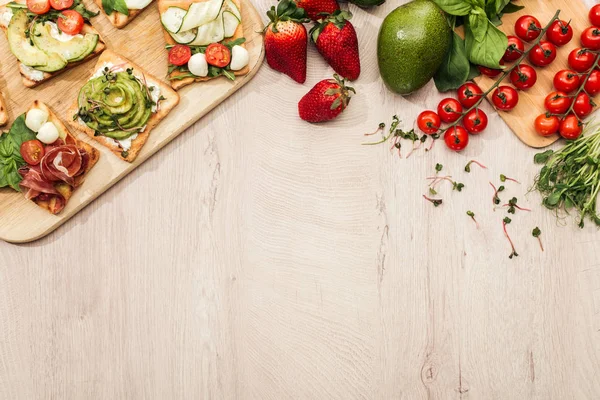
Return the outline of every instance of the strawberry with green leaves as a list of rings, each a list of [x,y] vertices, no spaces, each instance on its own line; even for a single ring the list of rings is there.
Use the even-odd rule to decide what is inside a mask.
[[[267,26],[264,31],[265,37],[264,36],[265,53],[267,61],[270,67],[289,76],[296,81],[300,83],[304,83],[306,79],[307,59],[307,31],[303,24],[304,22],[308,22],[305,11],[301,8],[298,8],[294,2],[290,0],[281,0],[277,6],[277,8],[274,6],[266,13],[271,22]]]
[[[316,21],[321,18],[323,14],[332,14],[336,11],[339,10],[339,6],[336,0],[296,0],[297,6],[304,9],[307,15],[311,20]]]
[[[356,32],[349,20],[352,16],[350,12],[338,10],[318,21],[310,31],[311,39],[315,44],[319,52],[333,69],[338,74],[349,80],[354,80],[358,78],[360,74],[360,64],[358,42]]]
[[[345,80],[336,74],[332,79],[326,79],[319,82],[302,98],[298,104],[299,115],[301,119],[310,122],[324,122],[336,118],[347,106],[351,98],[351,93],[356,93],[354,89],[345,85]]]

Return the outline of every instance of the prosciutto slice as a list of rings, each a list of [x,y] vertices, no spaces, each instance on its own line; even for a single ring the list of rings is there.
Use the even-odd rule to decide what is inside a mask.
[[[30,200],[42,194],[55,195],[62,197],[59,192],[55,189],[54,184],[43,177],[39,166],[26,166],[18,170],[23,179],[20,183],[20,187],[23,191],[27,199]]]
[[[43,176],[46,180],[51,182],[62,181],[72,186],[75,186],[74,178],[84,171],[85,165],[84,158],[82,154],[76,146],[71,144],[67,144],[60,146],[54,146],[50,149],[46,148],[46,153],[40,163],[40,169]]]

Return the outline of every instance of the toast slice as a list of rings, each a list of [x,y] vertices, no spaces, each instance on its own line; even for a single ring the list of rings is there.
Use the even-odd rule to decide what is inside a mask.
[[[129,14],[127,15],[114,11],[109,14],[105,12],[102,4],[102,0],[95,0],[95,2],[98,7],[107,17],[110,23],[117,28],[120,29],[124,27],[136,17],[141,14],[144,9],[129,9]]]
[[[31,68],[27,67],[17,60],[17,62],[22,79],[23,85],[29,88],[35,87],[49,80],[65,71],[85,62],[99,55],[106,49],[106,45],[101,35],[89,22],[85,22],[81,32],[84,34],[89,33],[98,35],[98,41],[96,47],[92,53],[91,53],[82,60],[77,62],[68,63],[66,67],[61,70],[49,73],[50,72],[40,72],[44,75],[39,79],[33,79],[30,72]],[[10,9],[5,5],[0,6],[0,15],[6,13]],[[0,24],[0,27],[4,32],[7,36],[7,26],[3,24]],[[22,1],[18,1],[19,3],[23,3]]]
[[[129,162],[133,162],[148,139],[149,135],[153,128],[159,124],[179,102],[179,97],[178,93],[165,83],[159,79],[147,73],[138,65],[108,49],[99,58],[94,71],[102,70],[107,63],[117,66],[124,71],[130,68],[133,68],[133,74],[142,78],[147,82],[148,86],[157,86],[160,90],[160,94],[165,98],[159,104],[158,108],[150,117],[143,132],[138,133],[137,137],[131,141],[131,147],[125,152],[117,140],[101,135],[95,135],[95,131],[87,126],[80,118],[69,118],[68,121],[71,126],[85,133],[90,137],[109,149],[116,155],[123,160]],[[68,111],[68,116],[77,116],[79,109],[78,99],[73,104]]]
[[[5,100],[1,92],[0,93],[0,126],[4,126],[8,121],[8,114]]]
[[[186,74],[180,71],[175,70],[168,74],[168,78],[173,88],[177,90],[195,82],[203,82],[220,77],[189,77],[178,79],[177,77]],[[188,10],[192,3],[207,1],[205,0],[196,1],[188,0],[158,0],[158,6],[160,15],[170,7],[177,7]],[[239,39],[244,37],[243,19],[239,24],[233,36],[224,40],[225,43]],[[171,36],[167,30],[163,28],[163,32],[167,46],[178,44]],[[234,75],[241,76],[248,74],[249,70],[249,66],[247,66],[242,69],[237,71],[233,71]],[[240,0],[232,0],[233,2],[238,8],[243,16],[243,13]],[[245,48],[245,44],[240,45]]]

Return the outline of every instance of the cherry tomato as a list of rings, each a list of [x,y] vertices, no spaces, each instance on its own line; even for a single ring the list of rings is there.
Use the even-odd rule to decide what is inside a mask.
[[[191,57],[191,51],[190,47],[186,45],[179,44],[172,47],[169,51],[168,58],[170,64],[178,66],[186,65]]]
[[[597,4],[591,8],[588,15],[589,17],[590,23],[595,26],[600,27],[600,4]]]
[[[481,89],[475,84],[470,82],[468,82],[460,86],[458,90],[458,99],[461,104],[464,108],[469,108],[476,104],[479,100],[483,93]]]
[[[458,100],[451,98],[446,98],[439,102],[437,112],[443,122],[448,123],[454,122],[460,118],[463,108]]]
[[[30,165],[38,165],[43,157],[45,153],[45,149],[43,144],[38,140],[30,140],[22,143],[20,147],[20,151],[21,155],[26,162]]]
[[[73,6],[74,0],[50,0],[50,4],[53,9],[58,10],[64,10],[68,9]]]
[[[485,75],[492,78],[497,76],[503,71],[500,69],[493,69],[486,67],[482,66],[478,66],[478,68],[481,74]],[[504,60],[500,60],[500,65],[504,65]]]
[[[587,81],[586,82],[584,87],[585,91],[591,96],[594,96],[600,93],[600,71],[599,71],[595,69],[590,74]]]
[[[438,114],[433,111],[427,110],[422,112],[421,112],[417,118],[417,124],[419,129],[426,134],[431,135],[437,133],[441,125],[441,120]]]
[[[58,28],[63,32],[70,35],[76,35],[80,33],[82,29],[84,24],[84,20],[81,14],[74,10],[63,10],[61,14],[57,21]]]
[[[570,107],[572,103],[572,98],[567,95],[566,93],[558,91],[549,93],[545,99],[544,105],[547,111],[552,114],[563,114],[567,112]]]
[[[515,36],[508,36],[508,45],[502,60],[506,62],[510,62],[515,61],[520,58],[525,49],[523,41],[519,38]]]
[[[540,22],[534,17],[530,15],[526,15],[521,17],[516,21],[515,26],[515,32],[518,37],[527,42],[529,42],[538,38],[542,29]]]
[[[582,47],[592,50],[600,50],[600,28],[596,27],[589,27],[583,31],[580,38],[581,43]]]
[[[582,119],[588,116],[592,113],[595,104],[587,94],[582,91],[577,97],[573,106],[573,110],[578,117]]]
[[[207,63],[214,66],[222,68],[226,67],[230,63],[231,57],[231,52],[228,47],[222,44],[218,43],[211,43],[206,49],[205,54]]]
[[[559,132],[562,137],[568,140],[575,140],[581,135],[582,131],[582,125],[574,114],[570,114],[564,118],[560,124],[559,128]]]
[[[513,88],[509,86],[499,86],[495,91],[492,97],[492,101],[496,108],[500,110],[507,111],[511,110],[517,105],[519,97],[518,92]]]
[[[568,57],[568,63],[571,69],[575,70],[577,72],[585,72],[589,70],[593,65],[595,61],[596,56],[591,52],[585,49],[577,48],[572,50]]]
[[[570,93],[574,91],[579,88],[580,83],[580,79],[578,74],[574,71],[565,69],[558,72],[555,76],[553,80],[554,87],[559,91],[566,93]]]
[[[538,134],[542,136],[549,136],[555,134],[559,129],[560,121],[557,116],[552,116],[545,114],[540,114],[535,120],[535,129]]]
[[[473,134],[477,134],[485,130],[488,124],[488,118],[484,111],[479,109],[473,109],[466,114],[463,119],[462,122],[465,128],[469,133]]]
[[[529,54],[529,60],[532,64],[536,66],[543,67],[548,65],[552,63],[556,58],[557,53],[556,48],[553,44],[547,41],[542,40],[539,44],[534,46]]]
[[[510,75],[510,79],[512,84],[518,89],[522,90],[526,90],[534,86],[537,80],[537,74],[534,68],[530,66],[525,64],[521,64],[511,71]]]
[[[555,20],[550,26],[546,33],[546,36],[549,41],[555,45],[560,47],[570,42],[573,36],[573,30],[571,26],[570,27],[570,22],[566,22],[561,20]]]
[[[28,10],[34,13],[39,15],[47,13],[50,9],[50,1],[48,0],[27,0],[27,2],[26,2]]]
[[[468,144],[469,140],[469,136],[465,128],[461,126],[457,126],[455,127],[451,127],[445,132],[444,136],[444,140],[448,148],[455,151],[460,151],[464,149]]]

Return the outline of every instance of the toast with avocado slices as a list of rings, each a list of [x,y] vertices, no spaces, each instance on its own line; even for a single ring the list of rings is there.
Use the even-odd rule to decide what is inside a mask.
[[[97,162],[100,155],[98,150],[88,144],[76,139],[52,110],[43,103],[36,100],[25,113],[16,118],[8,133],[0,135],[0,148],[4,149],[0,157],[0,187],[9,186],[24,193],[25,197],[52,214],[58,214],[64,209],[76,189],[82,185],[87,175]]]
[[[48,80],[62,72],[88,60],[100,54],[106,47],[99,32],[89,23],[89,18],[95,15],[85,8],[80,1],[76,0],[70,8],[62,11],[51,9],[43,14],[37,14],[30,11],[23,2],[11,2],[0,7],[0,27],[6,34],[11,52],[17,59],[23,83],[26,87],[34,87]]]
[[[96,5],[99,7],[108,18],[112,25],[120,29],[124,27],[143,11],[153,0],[95,0]]]
[[[8,114],[5,100],[1,92],[0,93],[0,126],[4,126],[8,121]]]
[[[173,88],[177,90],[192,83],[206,81],[222,76],[234,80],[236,76],[246,75],[249,71],[248,63],[249,58],[245,43],[241,4],[239,0],[158,0],[158,6],[169,58],[168,80]]]
[[[179,103],[179,96],[175,90],[157,78],[147,73],[140,66],[107,49],[99,58],[92,76],[81,88],[78,97],[68,111],[68,115],[73,117],[68,121],[73,127],[83,132],[109,149],[124,161],[133,162],[148,139],[150,132]]]

